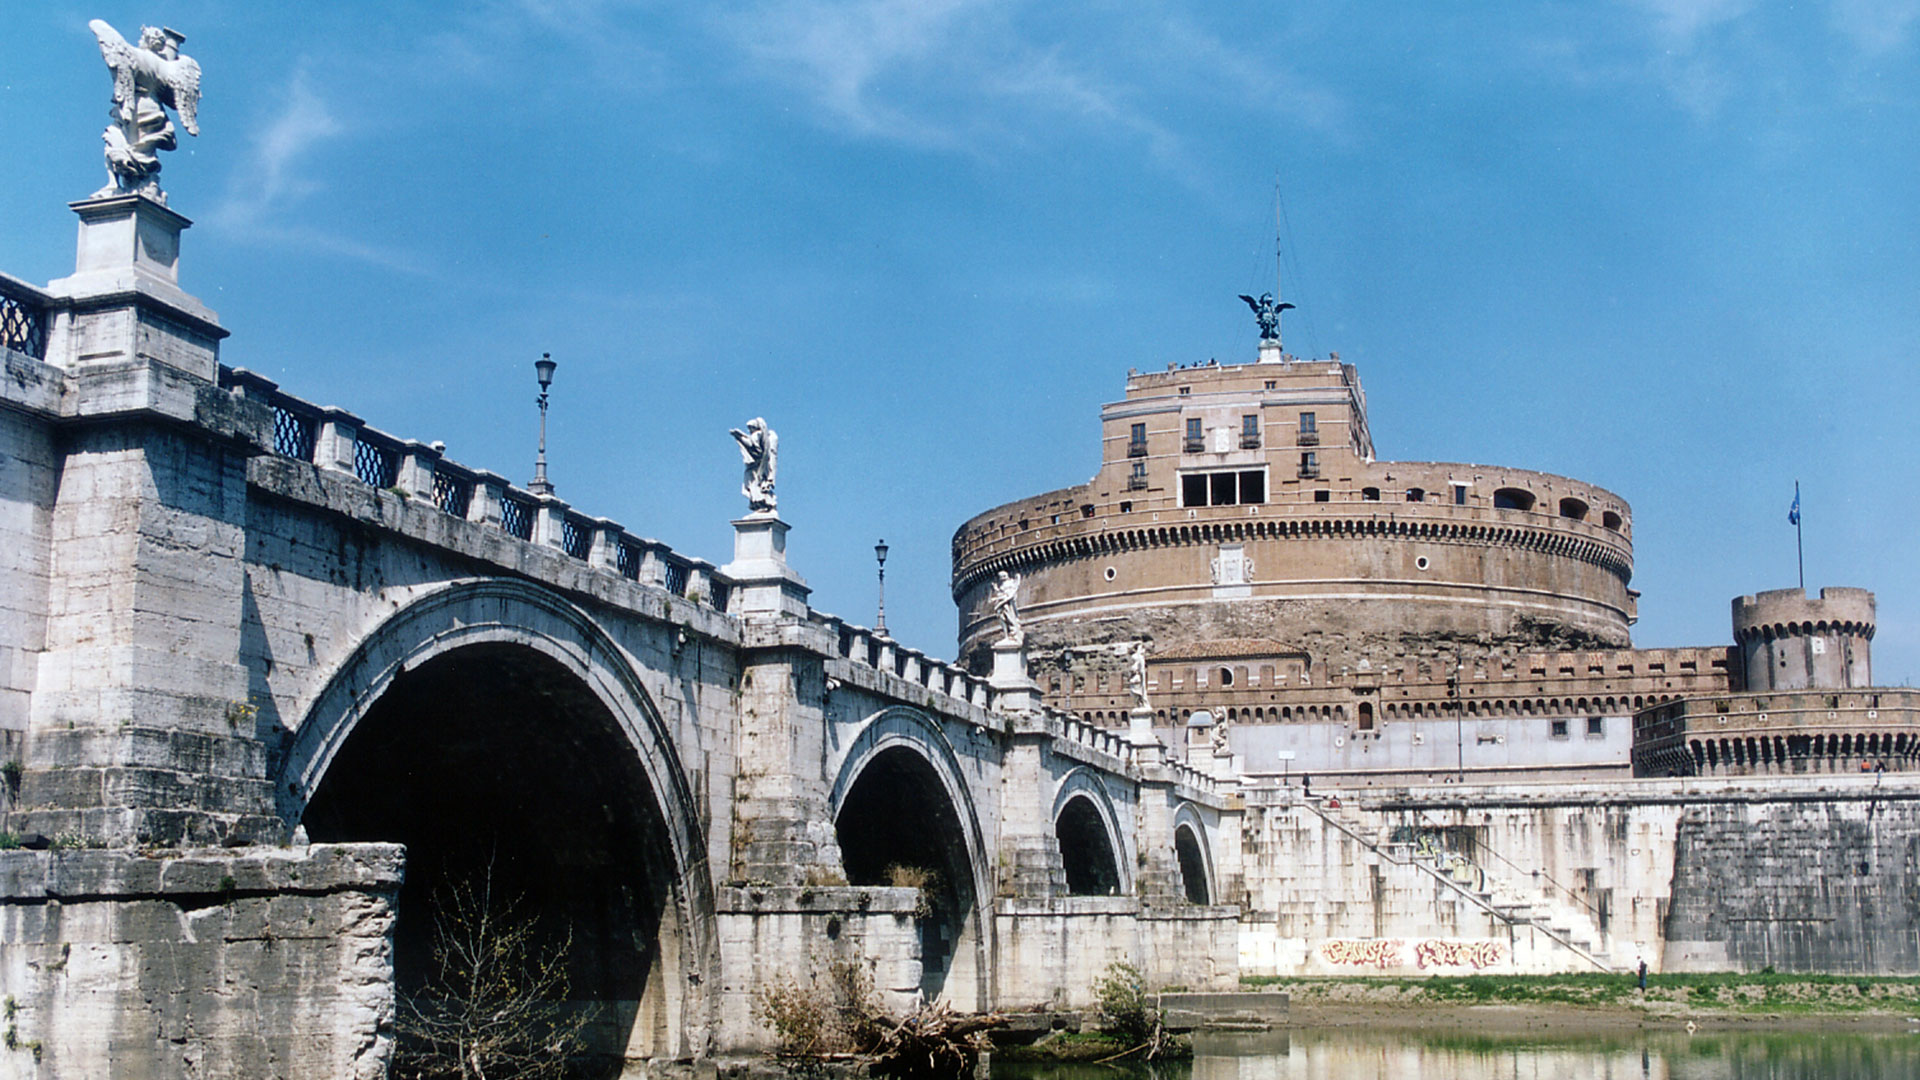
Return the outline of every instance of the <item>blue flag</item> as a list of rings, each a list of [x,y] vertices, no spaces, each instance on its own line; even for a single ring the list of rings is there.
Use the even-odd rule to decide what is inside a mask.
[[[1796,494],[1789,513],[1788,518],[1790,524],[1798,525],[1800,522],[1800,495],[1796,489]]]

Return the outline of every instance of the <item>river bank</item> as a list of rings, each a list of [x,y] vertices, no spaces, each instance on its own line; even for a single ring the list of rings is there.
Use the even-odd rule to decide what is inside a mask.
[[[1248,987],[1290,994],[1292,1028],[1390,1027],[1414,1030],[1467,1028],[1491,1032],[1583,1035],[1643,1029],[1708,1030],[1846,1030],[1866,1032],[1920,1031],[1920,978],[1789,975],[1763,973],[1748,975],[1652,975],[1642,991],[1634,975],[1484,976],[1415,978],[1371,977],[1243,979]]]

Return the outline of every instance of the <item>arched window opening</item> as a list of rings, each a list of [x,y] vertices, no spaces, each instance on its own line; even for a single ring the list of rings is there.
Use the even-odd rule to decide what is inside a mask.
[[[1565,497],[1559,500],[1559,513],[1561,517],[1576,520],[1585,520],[1589,512],[1589,507],[1587,503],[1577,498]]]
[[[1407,489],[1406,496],[1406,501],[1410,503],[1415,503],[1424,501],[1425,493],[1423,489],[1416,487]]]
[[[1375,718],[1374,707],[1372,703],[1363,701],[1358,704],[1356,709],[1357,723],[1357,729],[1361,731],[1372,731],[1375,726]]]
[[[1497,489],[1494,493],[1494,508],[1499,509],[1529,511],[1533,509],[1536,499],[1532,492],[1522,488],[1507,487]]]

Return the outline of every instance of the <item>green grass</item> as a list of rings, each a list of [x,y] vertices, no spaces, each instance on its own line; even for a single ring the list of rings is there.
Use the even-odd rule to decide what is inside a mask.
[[[1756,1014],[1811,1015],[1913,1010],[1920,1005],[1920,977],[1762,973],[1649,974],[1646,992],[1639,991],[1634,974],[1480,975],[1415,978],[1400,976],[1301,977],[1243,976],[1240,983],[1249,987],[1285,987],[1304,997],[1337,996],[1344,985],[1392,992],[1381,995],[1397,1001],[1463,1005],[1499,1004],[1554,1005],[1641,1010],[1662,1007]]]

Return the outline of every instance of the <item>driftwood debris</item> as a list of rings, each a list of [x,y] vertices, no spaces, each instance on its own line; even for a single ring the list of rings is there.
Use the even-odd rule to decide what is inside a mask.
[[[956,1012],[943,1003],[934,1003],[920,1008],[880,1030],[877,1040],[866,1052],[872,1074],[899,1077],[952,1077],[970,1075],[979,1055],[986,1031],[1008,1025],[1007,1017],[998,1013],[974,1014]]]

